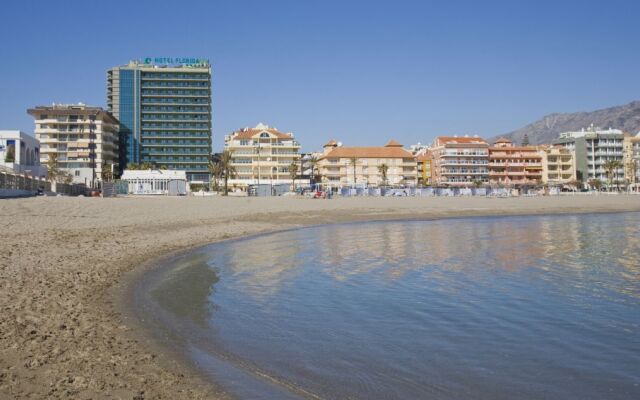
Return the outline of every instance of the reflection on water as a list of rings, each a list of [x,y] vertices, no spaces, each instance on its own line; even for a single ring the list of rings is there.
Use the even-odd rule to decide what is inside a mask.
[[[215,271],[207,265],[208,258],[206,254],[196,254],[181,259],[178,265],[170,271],[160,283],[152,289],[150,295],[162,308],[178,316],[186,317],[201,326],[205,325],[211,316],[213,305],[207,300],[213,292],[214,286],[219,279]]]
[[[169,306],[191,318],[208,317],[211,343],[275,379],[314,393],[320,398],[382,399],[455,398],[498,399],[518,398],[607,399],[640,399],[640,213],[625,214],[540,217],[479,218],[416,222],[394,222],[338,225],[291,231],[212,246],[207,250],[210,276],[202,278],[194,293]],[[204,273],[203,259],[196,259],[191,270]]]
[[[640,224],[636,222],[637,213],[627,222],[621,216],[593,217],[586,222],[584,216],[540,217],[497,219],[460,219],[423,222],[352,224],[287,232],[259,237],[246,242],[233,243],[226,252],[217,255],[210,263],[223,267],[238,281],[238,289],[251,296],[264,297],[278,294],[280,289],[302,271],[297,267],[308,261],[307,256],[312,253],[315,267],[340,282],[361,274],[377,273],[389,280],[400,279],[409,272],[435,266],[432,272],[469,270],[481,265],[513,272],[523,268],[533,268],[550,271],[560,264],[576,273],[582,270],[606,274],[612,271],[594,270],[594,263],[617,264],[613,271],[624,279],[616,282],[622,286],[608,288],[638,296],[638,281],[640,277]]]

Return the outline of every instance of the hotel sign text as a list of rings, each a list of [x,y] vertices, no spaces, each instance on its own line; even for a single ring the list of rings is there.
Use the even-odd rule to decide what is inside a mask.
[[[190,57],[148,57],[144,59],[144,64],[151,64],[174,65],[179,65],[202,66],[209,66],[209,60],[205,59]]]

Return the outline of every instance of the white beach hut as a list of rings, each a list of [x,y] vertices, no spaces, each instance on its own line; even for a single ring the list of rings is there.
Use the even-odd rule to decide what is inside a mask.
[[[169,170],[150,169],[148,170],[125,170],[120,180],[127,182],[128,190],[128,194],[143,195],[187,195],[187,180],[185,171]]]

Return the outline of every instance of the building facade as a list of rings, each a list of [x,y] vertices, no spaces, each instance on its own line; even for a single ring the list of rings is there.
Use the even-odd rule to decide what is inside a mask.
[[[207,60],[145,59],[144,62],[133,61],[124,66],[115,67],[107,71],[107,101],[108,109],[120,122],[121,145],[120,160],[124,170],[127,163],[149,163],[172,170],[184,170],[190,181],[209,182],[208,166],[212,139],[211,68]]]
[[[40,164],[40,145],[38,140],[34,137],[18,130],[0,130],[0,166],[17,173],[24,173],[36,177],[46,177],[46,168]]]
[[[361,187],[398,186],[416,186],[418,178],[415,156],[396,141],[392,140],[382,147],[346,147],[332,139],[324,147],[324,151],[318,162],[318,169],[322,184],[332,187],[338,187],[357,186]],[[382,172],[386,165],[386,180]]]
[[[573,184],[577,182],[576,165],[576,160],[574,151],[561,146],[541,146],[540,151],[542,158],[542,182],[550,186],[559,186]]]
[[[119,122],[113,116],[100,107],[87,106],[81,103],[76,105],[55,104],[51,106],[38,106],[27,111],[35,118],[35,134],[40,143],[40,163],[46,165],[54,153],[57,160],[57,167],[71,175],[74,183],[82,183],[89,186],[101,180],[103,168],[108,168],[113,171],[118,171]]]
[[[626,182],[635,186],[640,183],[640,131],[634,136],[624,137],[624,174]]]
[[[301,146],[295,139],[293,133],[284,133],[261,123],[254,128],[244,128],[225,136],[225,150],[231,151],[232,163],[236,171],[237,176],[228,180],[229,185],[246,190],[249,185],[270,184],[292,184],[292,179],[290,171],[291,164],[296,163],[298,170],[296,177],[301,174],[300,156],[299,151]]]
[[[142,195],[186,195],[188,191],[187,179],[185,171],[149,169],[151,170],[125,170],[122,175],[121,181],[126,182],[127,194]]]
[[[494,184],[518,187],[522,186],[542,184],[543,175],[542,155],[535,146],[515,146],[512,141],[502,138],[496,141],[493,146],[489,147],[489,162],[488,166],[489,176],[489,183]]]
[[[474,185],[478,182],[485,184],[489,182],[489,172],[488,168],[489,160],[489,144],[483,139],[477,136],[472,137],[440,136],[435,139],[428,153],[432,161],[432,176],[433,184],[439,186],[469,187]]]
[[[428,186],[432,185],[432,176],[431,159],[425,150],[423,153],[416,155],[417,168],[418,178],[418,186]]]
[[[561,133],[558,139],[552,142],[553,144],[560,145],[575,152],[577,179],[587,184],[592,180],[597,179],[605,183],[609,181],[609,177],[604,166],[607,161],[612,160],[620,161],[621,165],[624,161],[624,153],[623,149],[624,135],[622,131],[615,129],[603,130],[592,126],[587,129],[583,129],[580,131]],[[619,168],[614,172],[613,181],[622,181],[624,178],[624,168]]]

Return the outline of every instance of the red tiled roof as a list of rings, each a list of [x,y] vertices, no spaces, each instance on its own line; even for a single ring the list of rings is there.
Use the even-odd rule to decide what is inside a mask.
[[[483,138],[477,137],[458,137],[444,136],[440,136],[435,139],[443,144],[449,143],[462,144],[488,144]]]
[[[393,139],[392,139],[384,146],[387,147],[402,147],[402,144]]]
[[[524,151],[537,152],[539,149],[535,146],[521,146],[499,147],[495,147],[491,146],[493,147],[489,147],[489,151],[504,152],[515,151],[520,152]]]
[[[410,152],[401,147],[336,147],[322,158],[348,158],[352,157],[363,158],[415,158]]]

